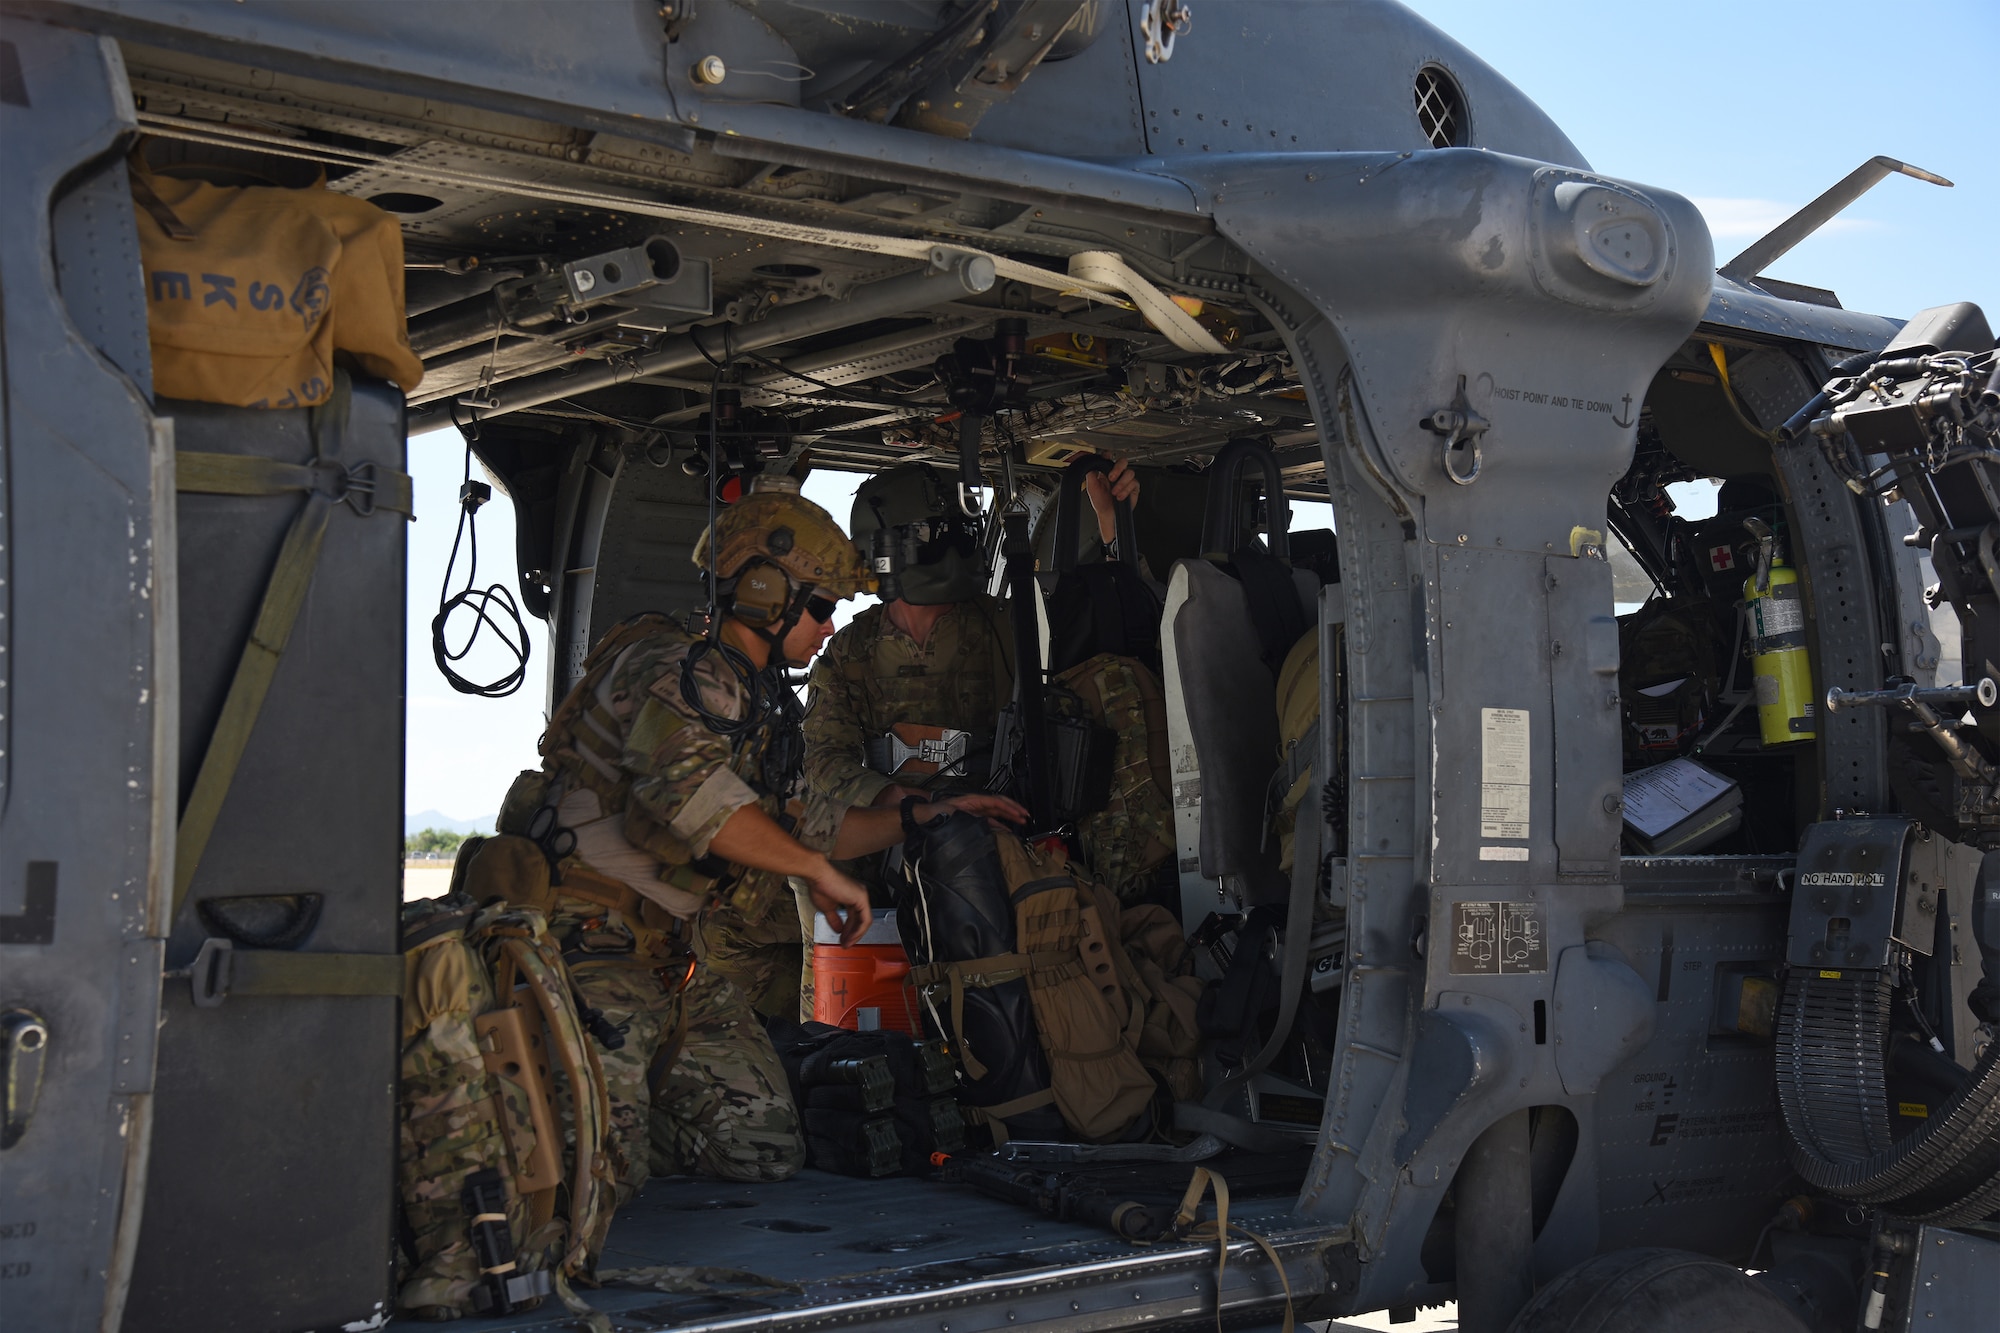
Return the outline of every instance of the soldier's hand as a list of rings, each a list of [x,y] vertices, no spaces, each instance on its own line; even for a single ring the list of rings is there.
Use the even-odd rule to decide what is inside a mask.
[[[1139,479],[1127,460],[1119,458],[1108,472],[1090,472],[1084,478],[1085,489],[1097,517],[1100,539],[1108,544],[1116,537],[1116,504],[1121,501],[1136,502],[1140,487]]]
[[[841,945],[850,945],[864,934],[872,923],[872,913],[865,887],[827,862],[821,872],[808,877],[809,893],[815,908],[838,934]]]
[[[947,798],[915,809],[912,816],[919,824],[955,810],[981,818],[1019,825],[1028,822],[1029,812],[1017,802],[1006,796],[982,793],[972,793]]]

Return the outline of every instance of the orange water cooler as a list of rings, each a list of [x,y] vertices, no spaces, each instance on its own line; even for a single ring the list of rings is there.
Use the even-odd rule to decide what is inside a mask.
[[[813,951],[815,1021],[855,1030],[889,1029],[920,1036],[919,998],[909,978],[910,964],[899,935],[894,910],[878,910],[868,931],[853,945],[843,948],[823,917],[816,915]]]

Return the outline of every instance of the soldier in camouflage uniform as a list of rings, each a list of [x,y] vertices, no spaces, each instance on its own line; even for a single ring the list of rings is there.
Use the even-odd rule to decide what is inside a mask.
[[[583,678],[560,705],[542,739],[543,769],[518,781],[501,816],[504,831],[526,833],[566,859],[549,919],[581,998],[625,1034],[621,1049],[599,1051],[612,1110],[610,1136],[625,1158],[621,1204],[652,1174],[694,1172],[741,1180],[783,1180],[804,1162],[800,1122],[775,1053],[742,989],[691,950],[695,915],[718,896],[747,922],[796,916],[793,877],[847,943],[871,922],[865,890],[827,860],[877,851],[903,836],[896,810],[854,810],[826,798],[793,799],[800,748],[795,700],[781,669],[809,661],[830,634],[833,606],[872,582],[858,553],[830,517],[797,494],[796,482],[765,480],[723,514],[695,551],[718,591],[718,616],[711,636],[698,639],[663,617],[645,617],[615,629],[592,652]],[[951,803],[979,815],[1019,818],[1019,807],[998,797],[969,797]]]
[[[919,560],[903,572],[901,598],[861,611],[830,643],[811,673],[805,728],[807,781],[815,792],[855,805],[893,806],[910,793],[975,789],[988,778],[995,725],[1013,690],[1011,633],[1001,605],[980,591],[987,579],[970,533],[957,522],[956,472],[918,462],[881,474],[857,489],[850,528],[859,542],[881,528],[910,530]],[[907,759],[896,768],[897,751],[883,740],[898,723],[965,732],[962,760],[946,764]],[[1110,473],[1094,473],[1085,479],[1102,539],[1109,548],[1115,537],[1115,503],[1138,495],[1138,478],[1121,459]]]

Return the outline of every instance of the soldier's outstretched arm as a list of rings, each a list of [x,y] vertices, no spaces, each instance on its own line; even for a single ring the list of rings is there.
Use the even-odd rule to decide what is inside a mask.
[[[841,944],[850,944],[873,923],[866,888],[830,864],[826,855],[803,846],[757,805],[745,805],[736,809],[713,835],[707,850],[734,864],[807,880],[814,906],[840,935]]]
[[[902,840],[904,835],[900,808],[854,807],[849,810],[839,829],[832,855],[844,860],[883,850]],[[912,818],[920,824],[955,810],[982,818],[1023,825],[1029,818],[1027,810],[1009,797],[983,793],[972,793],[944,798],[913,807]]]

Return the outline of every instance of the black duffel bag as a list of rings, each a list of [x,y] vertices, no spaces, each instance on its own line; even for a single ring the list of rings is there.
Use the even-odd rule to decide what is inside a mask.
[[[912,965],[912,977],[965,1075],[957,1097],[969,1120],[987,1122],[997,1143],[1009,1138],[1056,1139],[1064,1136],[1064,1119],[1054,1107],[1047,1062],[1038,1037],[1025,968],[954,966],[1001,960],[1017,952],[1015,914],[992,834],[979,818],[955,812],[914,828],[891,867],[899,929]]]

